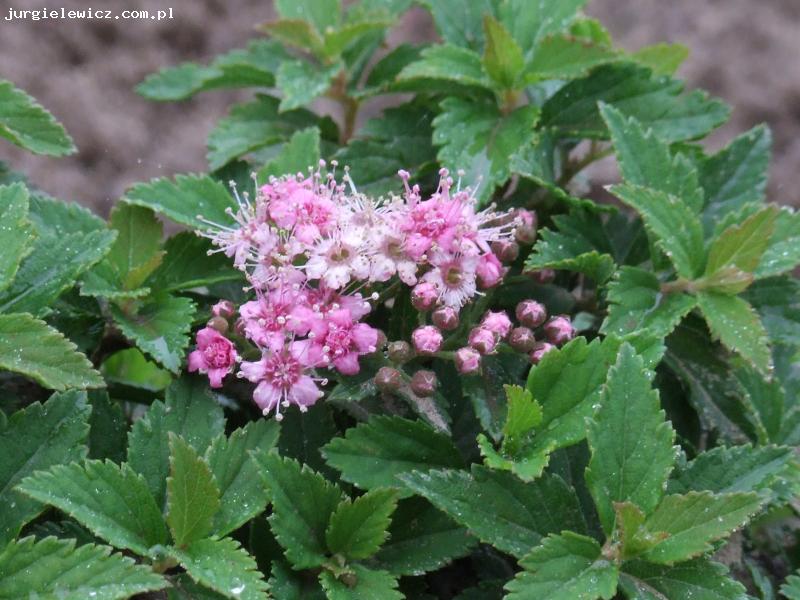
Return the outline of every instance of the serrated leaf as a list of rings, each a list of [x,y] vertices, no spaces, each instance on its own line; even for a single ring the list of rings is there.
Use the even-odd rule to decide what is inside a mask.
[[[466,530],[422,498],[414,497],[400,502],[393,516],[389,531],[389,538],[373,558],[379,567],[395,575],[421,575],[429,571],[434,571],[469,552],[471,548],[477,544],[477,540]]]
[[[89,452],[88,457],[94,459],[109,459],[118,463],[124,461],[128,423],[120,402],[110,399],[108,393],[104,390],[93,390],[88,393],[88,400],[92,410],[89,421],[90,425],[90,431],[88,440]]]
[[[135,314],[129,314],[122,307],[110,306],[111,313],[122,334],[134,342],[140,349],[175,374],[179,372],[189,340],[189,333],[196,308],[194,303],[188,298],[172,296],[168,294],[150,297],[144,304],[137,308]]]
[[[55,156],[62,156],[76,151],[75,145],[70,137],[54,117],[29,95],[8,81],[0,80],[0,136],[16,145],[34,153]]]
[[[174,434],[169,434],[170,458],[170,475],[167,479],[167,513],[166,517],[175,545],[182,548],[207,536],[211,531],[214,518],[220,505],[220,492],[208,465],[188,443]]]
[[[707,322],[713,336],[718,339],[727,347],[737,352],[744,358],[763,372],[767,372],[771,363],[771,356],[768,344],[768,337],[763,325],[754,309],[746,301],[739,297],[710,292],[697,294],[698,305]]]
[[[276,0],[275,9],[282,18],[293,19],[302,19],[308,21],[320,32],[324,32],[329,28],[338,28],[341,16],[341,6],[339,0]]]
[[[699,220],[688,205],[681,199],[666,193],[632,184],[614,185],[610,191],[622,201],[636,210],[642,217],[646,226],[658,239],[658,244],[670,259],[680,276],[691,279],[699,274],[704,265],[705,253],[702,228]]]
[[[480,56],[476,53],[465,48],[447,44],[430,46],[422,51],[418,59],[404,67],[396,77],[399,82],[405,82],[419,80],[430,80],[455,83],[460,85],[491,89],[491,83],[482,66]]]
[[[511,90],[517,87],[524,65],[523,51],[506,28],[488,13],[483,19],[484,36],[486,41],[483,58],[483,66],[487,73],[502,89]]]
[[[613,597],[617,589],[618,567],[601,555],[601,546],[595,540],[566,530],[561,535],[552,535],[546,538],[541,545],[520,561],[523,570],[512,580],[506,586],[508,600],[555,600],[592,599],[601,598],[607,600]]]
[[[287,411],[281,424],[281,432],[278,446],[280,456],[293,458],[312,469],[317,471],[330,479],[338,479],[338,473],[326,463],[322,455],[322,447],[329,442],[340,432],[333,418],[333,411],[327,402],[320,402],[312,406],[305,414],[299,411]]]
[[[0,292],[8,287],[13,281],[22,260],[26,255],[34,234],[33,226],[28,219],[28,212],[29,206],[27,189],[20,183],[8,186],[0,186],[0,247],[4,248],[0,258]]]
[[[776,378],[769,379],[744,361],[739,361],[734,364],[736,378],[744,395],[743,404],[747,408],[746,415],[754,427],[756,436],[755,440],[760,444],[777,443],[786,443],[785,435],[792,431],[785,428],[793,421],[789,410],[794,404],[793,399],[788,399],[780,381]]]
[[[526,83],[533,84],[543,80],[554,79],[572,79],[583,75],[595,66],[616,60],[620,54],[608,46],[601,44],[596,44],[572,35],[555,35],[542,40],[534,52],[532,60],[526,65],[524,77]]]
[[[213,532],[220,536],[230,533],[263,511],[269,498],[260,479],[258,466],[249,453],[256,451],[268,451],[276,445],[280,431],[276,421],[261,419],[236,430],[227,438],[223,435],[217,436],[208,449],[205,456],[221,493],[219,510],[214,517]]]
[[[35,319],[28,314],[0,315],[0,369],[15,372],[29,377],[45,387],[56,390],[64,390],[68,388],[88,388],[103,387],[104,381],[84,355],[79,353],[76,346],[59,332],[40,320]]]
[[[378,487],[393,487],[398,489],[402,498],[411,494],[404,488],[397,475],[413,471],[424,472],[434,468],[463,466],[463,461],[450,438],[419,421],[411,421],[400,417],[374,416],[367,422],[347,430],[344,438],[336,438],[323,448],[322,452],[328,464],[341,471],[343,479],[368,490]]]
[[[749,598],[744,587],[737,581],[728,576],[727,570],[723,565],[704,559],[699,559],[672,566],[655,565],[639,560],[625,563],[619,580],[620,587],[627,597],[639,600],[661,600],[665,598],[691,598],[695,600],[745,600]]]
[[[171,548],[170,551],[193,580],[234,600],[267,600],[267,585],[257,568],[256,562],[233,538],[209,538],[193,542],[183,549]]]
[[[339,580],[329,571],[323,571],[320,575],[320,582],[326,593],[328,600],[401,600],[405,596],[397,589],[398,585],[397,579],[385,571],[370,569],[359,564],[352,565],[354,584],[350,585]]]
[[[185,572],[171,579],[172,587],[167,590],[167,600],[221,600],[224,596],[212,590],[193,581]]]
[[[325,533],[331,517],[343,498],[342,490],[314,471],[291,459],[283,459],[275,453],[259,453],[254,455],[260,467],[260,472],[266,483],[272,504],[272,514],[269,520],[273,533],[285,550],[285,555],[295,568],[310,568],[320,566],[326,561],[327,547]]]
[[[127,289],[134,289],[140,286],[161,261],[162,253],[160,249],[163,232],[161,224],[155,217],[151,210],[133,205],[120,204],[111,211],[110,226],[118,232],[117,238],[106,258],[119,274],[123,286]]]
[[[544,38],[563,32],[576,20],[579,10],[586,4],[586,0],[544,0],[534,3],[523,0],[511,0],[497,5],[497,11],[499,19],[509,30],[513,36],[526,53],[526,59],[537,52]]]
[[[533,251],[525,261],[525,270],[537,270],[544,269],[567,270],[586,274],[597,282],[603,283],[614,273],[615,264],[612,256],[600,252],[589,243],[586,239],[571,233],[557,232],[551,229],[544,229],[539,232],[539,237]]]
[[[0,548],[4,546],[19,533],[20,527],[42,512],[43,506],[13,489],[21,480],[35,471],[48,468],[56,464],[82,459],[87,453],[86,440],[89,431],[88,420],[90,412],[84,392],[72,392],[53,395],[45,404],[34,403],[2,420],[0,424],[0,500],[4,508],[0,513]]]
[[[515,385],[504,385],[508,401],[507,417],[503,430],[503,450],[513,455],[519,451],[524,443],[526,437],[533,429],[541,424],[543,417],[542,408],[540,404],[534,400],[530,391]]]
[[[105,229],[106,225],[105,221],[97,216],[88,209],[81,206],[74,202],[66,202],[49,196],[39,191],[32,191],[29,198],[30,210],[29,218],[34,224],[37,234],[41,236],[54,238],[75,233],[88,233]]]
[[[290,60],[282,63],[276,74],[276,85],[283,95],[279,107],[280,112],[296,109],[308,104],[328,90],[332,83],[334,77],[342,68],[340,64],[335,64],[321,69],[304,60]]]
[[[41,600],[83,600],[88,597],[99,600],[112,600],[128,598],[133,595],[167,588],[168,582],[145,566],[139,566],[130,558],[117,554],[111,554],[111,548],[92,544],[76,546],[74,540],[59,540],[54,537],[47,537],[37,542],[33,537],[26,537],[7,546],[0,554],[0,596],[7,598],[37,598]]]
[[[787,207],[782,207],[778,213],[774,231],[769,240],[769,244],[762,257],[754,274],[756,278],[762,278],[777,275],[794,269],[800,262],[800,213],[793,211]]]
[[[786,578],[785,582],[780,586],[780,593],[785,596],[789,600],[800,600],[800,575],[794,574]]]
[[[678,43],[671,44],[667,43],[659,43],[646,46],[631,54],[631,56],[638,63],[651,69],[655,75],[666,75],[670,76],[674,74],[685,60],[689,57],[690,51],[688,47]]]
[[[305,50],[319,57],[324,56],[324,42],[318,31],[307,21],[299,18],[284,18],[260,24],[259,28],[276,40],[287,46]]]
[[[641,360],[630,345],[624,344],[619,353],[616,364],[610,369],[599,410],[593,415],[588,428],[587,436],[592,455],[586,474],[586,481],[595,501],[602,524],[607,534],[613,529],[615,517],[614,504],[629,501],[648,513],[656,507],[662,495],[676,458],[676,449],[673,445],[675,434],[660,407],[659,395],[652,387]]]
[[[119,384],[152,392],[158,392],[165,389],[172,381],[172,375],[167,371],[159,368],[152,362],[147,360],[141,352],[134,347],[117,352],[104,361],[101,371],[108,384]]]
[[[365,559],[375,554],[388,536],[387,529],[391,521],[391,516],[397,506],[398,492],[390,488],[376,488],[353,500],[345,499],[336,508],[330,519],[326,532],[326,539],[329,552],[341,555],[346,559]]]
[[[662,564],[670,564],[692,558],[709,550],[711,542],[727,537],[732,531],[744,525],[750,517],[760,509],[763,500],[756,493],[741,493],[713,494],[709,492],[690,492],[684,495],[666,495],[654,512],[647,518],[643,527],[648,531],[654,533],[664,532],[669,535],[645,553],[643,557],[650,562]]]
[[[229,208],[233,210],[238,208],[236,202],[224,185],[204,175],[175,175],[174,181],[167,178],[154,179],[147,183],[139,183],[127,190],[123,199],[128,203],[149,208],[180,224],[197,229],[207,229],[208,225],[197,216],[219,224],[228,224],[233,222],[231,217],[225,212]]]
[[[209,393],[207,383],[198,378],[185,377],[175,381],[167,390],[165,403],[155,401],[144,415],[133,424],[128,437],[128,462],[133,469],[143,475],[158,505],[163,507],[165,499],[166,481],[169,471],[169,432],[183,437],[200,455],[206,450],[214,438],[224,431],[225,421],[222,409]]]
[[[320,149],[320,130],[316,127],[312,127],[295,132],[281,150],[279,154],[258,171],[258,181],[266,181],[271,176],[279,177],[286,174],[302,172],[306,172],[308,168],[317,165],[321,156]]]
[[[400,476],[407,486],[419,495],[423,496],[453,519],[466,527],[482,541],[518,557],[525,556],[545,535],[567,529],[584,532],[586,527],[576,494],[560,477],[546,474],[527,484],[509,472],[493,470],[474,464],[471,472],[459,470],[436,470],[425,473],[411,472]],[[540,510],[547,505],[548,511]]]

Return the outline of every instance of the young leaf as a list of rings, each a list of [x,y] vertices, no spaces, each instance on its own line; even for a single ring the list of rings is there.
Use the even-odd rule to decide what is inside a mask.
[[[424,497],[455,520],[466,527],[483,542],[491,544],[501,551],[522,557],[546,535],[566,529],[585,531],[586,527],[575,493],[558,476],[545,475],[527,484],[508,472],[489,469],[474,464],[471,472],[456,470],[439,470],[426,473],[411,472],[400,476],[409,488]],[[547,505],[548,511],[540,510]]]
[[[595,66],[616,60],[620,54],[607,45],[591,43],[583,39],[577,38],[571,35],[555,35],[542,40],[535,52],[531,61],[525,66],[524,79],[527,84],[534,84],[542,80],[557,79],[572,79],[583,75]]]
[[[272,560],[270,572],[269,586],[273,598],[284,600],[326,600],[326,594],[317,580],[304,577],[303,573],[292,570],[291,566],[282,559]]]
[[[480,50],[483,45],[482,19],[484,14],[491,14],[493,6],[489,0],[478,0],[468,3],[463,3],[456,0],[424,0],[420,3],[431,12],[438,32],[444,41],[460,47]]]
[[[626,562],[620,575],[619,585],[628,597],[640,600],[661,600],[665,598],[694,598],[700,600],[744,600],[748,597],[745,588],[737,581],[728,576],[727,570],[723,565],[704,559],[698,559],[671,566],[656,565],[639,560]]]
[[[327,546],[325,533],[331,518],[343,498],[341,490],[317,473],[291,459],[283,459],[275,453],[259,453],[254,455],[259,464],[270,495],[273,511],[269,521],[276,538],[284,548],[286,557],[295,568],[310,568],[322,565],[326,560]]]
[[[768,337],[763,325],[753,307],[739,297],[710,292],[697,294],[698,304],[714,337],[719,339],[725,346],[737,352],[744,358],[763,372],[767,372],[771,363],[771,358],[768,342]]]
[[[523,570],[512,580],[506,586],[508,600],[572,600],[578,598],[592,599],[597,598],[608,600],[613,597],[617,589],[618,567],[602,556],[600,546],[595,540],[566,530],[559,535],[552,535],[546,538],[543,543],[520,561]]]
[[[205,457],[220,491],[220,507],[214,518],[213,532],[220,536],[230,533],[263,511],[268,501],[268,497],[260,479],[258,465],[250,455],[251,451],[268,451],[276,445],[280,429],[276,421],[261,419],[234,431],[228,439],[223,434],[216,437],[206,452]]]
[[[328,464],[341,471],[343,479],[368,490],[378,487],[391,487],[400,488],[401,497],[408,497],[411,493],[403,488],[396,475],[413,471],[425,472],[435,468],[448,467],[459,468],[464,464],[456,448],[448,437],[419,421],[412,421],[399,417],[375,416],[368,422],[347,430],[344,438],[336,438],[324,447],[322,452]]]
[[[543,417],[542,408],[540,404],[534,400],[530,391],[515,385],[505,385],[504,388],[508,398],[506,422],[503,428],[503,450],[512,455],[520,451],[525,441],[526,436],[535,428],[540,425]]]
[[[21,480],[35,471],[46,469],[56,464],[82,459],[87,451],[85,441],[89,431],[88,420],[90,412],[85,393],[73,391],[54,395],[43,405],[37,402],[13,414],[0,422],[0,493],[0,502],[4,508],[0,513],[0,548],[4,546],[19,533],[21,527],[41,512],[43,506],[13,489]]]
[[[111,547],[86,544],[76,547],[75,540],[60,540],[54,537],[47,537],[39,541],[30,536],[9,544],[0,554],[0,598],[62,598],[67,599],[92,598],[98,600],[109,600],[124,599],[139,594],[156,591],[167,587],[168,581],[145,566],[136,565],[132,559],[118,554],[111,554]]]
[[[102,387],[104,383],[102,378],[84,355],[77,352],[76,346],[59,332],[40,320],[34,318],[27,314],[0,315],[0,369],[6,370],[22,374],[36,381],[43,386],[55,390],[64,390],[68,388],[89,388]]]
[[[309,52],[317,57],[325,56],[324,41],[318,31],[307,21],[300,19],[280,19],[260,24],[258,28],[268,34],[273,40],[278,41],[287,46],[297,48]]]
[[[676,449],[673,445],[675,434],[660,407],[659,395],[652,387],[641,360],[630,345],[623,344],[615,366],[611,368],[599,410],[594,415],[588,429],[587,435],[592,457],[586,472],[586,481],[594,499],[605,531],[610,533],[614,525],[614,503],[630,501],[647,513],[651,512],[659,502],[676,458]]]
[[[800,600],[800,575],[795,573],[786,578],[785,582],[780,586],[780,593],[789,600]]]
[[[524,62],[522,50],[505,27],[490,15],[484,15],[483,25],[486,42],[483,59],[483,65],[486,71],[501,89],[511,90],[517,87],[524,66]]]
[[[397,505],[397,491],[390,488],[375,488],[351,502],[348,498],[342,501],[331,516],[326,532],[327,545],[331,553],[341,555],[346,559],[364,559],[375,554],[388,536],[387,529],[391,520],[391,516]]]
[[[198,583],[218,592],[227,598],[234,600],[267,600],[268,585],[262,578],[254,559],[232,538],[209,538],[192,542],[185,549],[169,548],[172,554],[186,570],[190,577]]]
[[[165,403],[155,401],[144,415],[132,425],[128,438],[128,462],[133,469],[142,474],[159,507],[164,505],[166,482],[169,472],[169,432],[183,437],[200,455],[206,450],[214,438],[224,431],[225,421],[222,409],[209,393],[207,383],[198,378],[185,377],[175,381],[167,390]]]
[[[585,5],[587,0],[541,0],[535,3],[531,3],[524,0],[512,0],[496,5],[499,19],[512,34],[514,38],[526,52],[526,60],[540,50],[540,44],[546,37],[564,32],[575,21],[578,11]]]
[[[792,270],[800,263],[800,213],[793,211],[787,207],[782,207],[778,213],[774,232],[769,240],[769,244],[753,274],[759,279],[776,275]]]
[[[422,51],[417,61],[412,62],[403,68],[397,76],[397,81],[401,83],[432,80],[443,85],[449,85],[456,84],[466,86],[490,89],[492,84],[485,72],[478,54],[465,48],[447,44],[430,46]]]
[[[70,154],[76,151],[75,145],[70,137],[54,117],[31,97],[8,81],[0,80],[0,137],[5,138],[14,144],[36,154],[59,156]]]
[[[744,525],[752,515],[760,509],[763,499],[754,493],[732,493],[715,495],[709,492],[690,492],[684,495],[666,495],[657,508],[645,521],[644,528],[651,533],[663,532],[669,534],[644,554],[644,558],[650,562],[666,564],[687,560],[708,551],[712,542],[726,537],[734,530]]]
[[[0,186],[0,247],[4,248],[0,258],[0,292],[8,287],[13,281],[22,260],[27,254],[28,248],[35,234],[32,226],[28,218],[28,211],[29,205],[27,188],[20,183],[7,186]]]
[[[316,98],[326,92],[330,87],[334,77],[341,69],[341,64],[337,63],[324,68],[319,68],[307,61],[298,59],[299,60],[287,60],[281,64],[276,74],[276,86],[281,90],[283,97],[280,102],[279,111],[283,112],[299,108],[310,103]]]
[[[186,441],[171,432],[169,436],[170,456],[170,475],[167,479],[167,519],[175,546],[183,548],[193,542],[205,537],[211,532],[214,517],[220,505],[220,492],[208,465]]]
[[[397,579],[385,571],[374,570],[355,563],[352,567],[354,584],[350,585],[338,580],[330,571],[323,571],[320,575],[320,582],[326,593],[328,600],[402,600],[405,596],[397,589],[398,585]]]
[[[29,217],[33,223],[38,234],[45,237],[56,238],[69,234],[80,233],[87,234],[94,231],[100,231],[106,229],[106,222],[86,208],[74,202],[68,202],[51,197],[39,191],[29,193],[30,212]]]
[[[689,48],[681,44],[656,43],[652,45],[643,47],[630,55],[638,63],[651,69],[655,75],[661,75],[672,76],[689,56],[690,52]]]
[[[289,19],[300,19],[309,21],[321,34],[330,28],[338,28],[341,16],[341,6],[339,0],[276,0],[275,9],[282,18]]]
[[[281,150],[279,154],[258,171],[258,181],[267,181],[270,176],[280,177],[282,175],[289,173],[305,172],[309,166],[317,165],[321,156],[320,147],[320,132],[318,127],[311,127],[293,133],[290,139]]]

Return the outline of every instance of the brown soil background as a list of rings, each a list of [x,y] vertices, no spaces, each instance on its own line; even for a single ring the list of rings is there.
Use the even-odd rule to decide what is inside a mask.
[[[30,156],[4,143],[0,145],[0,159],[29,174],[31,181],[56,197],[82,202],[105,214],[111,204],[131,183],[174,173],[206,170],[205,140],[214,123],[225,114],[231,102],[248,97],[246,92],[208,92],[184,103],[152,103],[137,96],[132,88],[150,72],[185,61],[207,61],[217,54],[244,45],[255,33],[252,26],[271,17],[271,1],[261,0],[1,0],[0,5],[0,78],[8,78],[40,100],[67,128],[80,150],[75,156],[57,159]],[[703,87],[735,107],[731,122],[711,137],[710,147],[719,147],[736,134],[764,121],[772,127],[774,142],[769,192],[772,201],[800,206],[800,192],[792,182],[800,165],[800,0],[636,0],[591,0],[586,12],[603,20],[620,46],[630,50],[658,41],[679,42],[691,47],[693,53],[678,73],[693,87]],[[94,7],[112,10],[174,8],[173,21],[4,21],[10,6],[15,9]],[[417,9],[396,28],[391,39],[423,39],[434,34],[426,14]],[[613,176],[607,168],[599,169],[599,177]]]

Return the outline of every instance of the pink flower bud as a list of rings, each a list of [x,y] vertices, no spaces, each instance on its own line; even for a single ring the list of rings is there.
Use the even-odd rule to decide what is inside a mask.
[[[385,392],[393,392],[398,390],[402,383],[402,377],[400,372],[396,369],[384,366],[379,369],[374,378],[374,383],[379,390]]]
[[[481,327],[490,331],[496,335],[500,339],[505,339],[511,330],[512,326],[512,322],[504,311],[493,312],[488,310],[481,322]]]
[[[219,333],[224,334],[228,331],[229,325],[228,320],[222,317],[218,316],[213,316],[207,323],[207,327],[211,328],[219,332]]]
[[[497,285],[503,278],[505,271],[500,261],[493,253],[489,252],[480,256],[476,269],[477,280],[480,286],[485,289]]]
[[[498,257],[501,262],[506,264],[514,262],[519,257],[519,246],[516,242],[504,240],[493,242],[491,247],[494,254]]]
[[[534,271],[528,272],[528,274],[532,280],[536,283],[541,284],[547,284],[552,283],[555,278],[555,271],[551,269],[541,269]]]
[[[519,352],[527,353],[532,351],[536,342],[534,334],[532,330],[526,327],[517,327],[512,330],[509,337],[509,345],[515,350]]]
[[[411,303],[416,309],[422,312],[426,312],[432,309],[435,305],[438,299],[438,292],[435,286],[429,282],[421,282],[414,287],[411,293]]]
[[[529,356],[530,360],[532,364],[537,364],[541,361],[545,354],[555,349],[555,346],[547,342],[537,342]]]
[[[443,337],[439,329],[433,326],[423,326],[414,330],[412,334],[412,342],[417,352],[421,354],[433,354],[439,350],[443,341]]]
[[[402,364],[411,360],[414,356],[414,352],[410,344],[404,341],[394,341],[387,344],[387,353],[389,360],[397,364]]]
[[[571,340],[575,335],[575,331],[568,316],[561,315],[552,318],[544,325],[543,329],[546,336],[551,343],[555,345],[561,345]]]
[[[459,313],[455,308],[448,306],[443,306],[434,310],[432,314],[432,320],[433,324],[442,330],[451,331],[457,328],[459,324]]]
[[[222,300],[215,304],[211,309],[212,313],[215,317],[221,317],[226,319],[232,317],[235,312],[235,308],[232,302],[226,300]]]
[[[434,372],[427,370],[419,370],[412,375],[410,386],[413,393],[419,396],[426,397],[434,394],[438,385],[437,377]]]
[[[464,374],[473,373],[480,369],[481,358],[480,354],[473,348],[469,347],[463,347],[455,352],[455,364],[459,373]]]
[[[517,304],[515,311],[516,318],[524,326],[534,329],[543,324],[547,318],[547,312],[545,306],[534,300],[526,300]]]
[[[516,216],[519,221],[519,223],[515,231],[515,237],[520,243],[528,245],[535,242],[537,235],[537,217],[535,212],[522,209],[517,211]]]
[[[482,327],[476,327],[471,330],[468,340],[469,345],[475,349],[481,354],[485,355],[493,352],[497,344],[497,336],[491,331]]]

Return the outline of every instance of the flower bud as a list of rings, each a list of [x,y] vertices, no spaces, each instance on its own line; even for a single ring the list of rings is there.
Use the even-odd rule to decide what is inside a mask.
[[[422,312],[426,312],[431,310],[435,306],[438,299],[438,293],[436,288],[431,282],[420,282],[412,289],[411,296],[411,302],[414,308]]]
[[[482,327],[476,327],[471,330],[468,340],[469,345],[479,352],[481,354],[485,355],[493,352],[497,344],[497,338],[495,334],[489,330]]]
[[[568,316],[561,315],[552,318],[544,325],[543,329],[546,336],[550,342],[555,345],[561,345],[571,340],[575,335],[575,331]]]
[[[374,378],[374,383],[379,390],[383,392],[394,392],[398,390],[402,383],[402,377],[400,372],[395,368],[383,366],[379,369]]]
[[[505,273],[505,270],[498,258],[493,253],[489,252],[480,256],[476,269],[476,273],[479,286],[484,289],[492,287],[500,283]]]
[[[215,330],[222,334],[226,334],[229,328],[229,324],[227,320],[220,316],[213,316],[207,323],[207,327]]]
[[[491,247],[494,254],[498,257],[501,262],[506,264],[514,262],[519,257],[519,245],[513,241],[501,240],[493,243]]]
[[[375,329],[377,335],[377,339],[375,344],[376,352],[380,352],[387,344],[387,338],[384,332],[379,329]]]
[[[529,356],[531,364],[537,364],[541,361],[545,354],[555,349],[555,346],[547,342],[537,342]]]
[[[517,241],[523,244],[529,245],[535,242],[537,235],[537,216],[535,212],[522,209],[519,209],[516,214],[519,223],[515,230],[515,237]]]
[[[215,317],[221,317],[226,319],[232,317],[235,312],[235,308],[234,304],[230,301],[226,300],[222,300],[215,304],[211,309],[212,313]]]
[[[536,328],[543,324],[547,318],[547,312],[545,306],[534,300],[525,300],[517,304],[515,311],[516,319],[523,325],[532,329]]]
[[[414,330],[412,334],[412,342],[416,351],[421,354],[433,354],[439,350],[443,341],[443,337],[439,329],[433,326],[423,326]]]
[[[481,327],[490,331],[496,335],[500,339],[505,339],[511,330],[512,328],[512,322],[504,311],[492,312],[494,311],[487,311],[484,316],[481,322]]]
[[[513,349],[519,352],[527,353],[532,351],[536,342],[534,334],[532,330],[526,327],[517,327],[511,331],[508,342]]]
[[[463,347],[455,352],[455,363],[457,371],[462,374],[466,374],[473,373],[479,370],[481,361],[481,356],[474,348],[468,347]]]
[[[434,325],[444,331],[451,331],[457,328],[459,324],[459,313],[455,308],[448,306],[443,306],[434,310],[431,317]]]
[[[434,394],[438,385],[436,374],[432,371],[426,370],[419,370],[412,376],[410,386],[413,393],[419,396],[426,397]]]
[[[403,364],[414,358],[414,352],[410,344],[405,341],[393,341],[388,343],[387,348],[387,354],[390,361],[397,364]]]
[[[531,271],[527,273],[534,282],[542,285],[552,283],[555,278],[555,271],[551,269],[541,269],[539,270]]]

